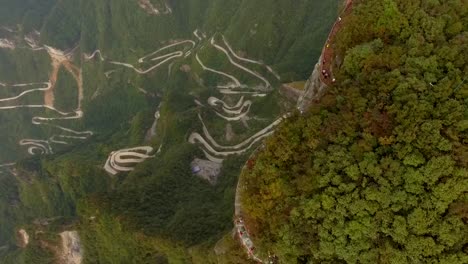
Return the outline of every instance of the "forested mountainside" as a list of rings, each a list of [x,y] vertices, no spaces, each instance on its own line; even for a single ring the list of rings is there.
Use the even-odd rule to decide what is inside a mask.
[[[282,85],[289,82],[302,87],[318,59],[327,35],[342,6],[342,1],[296,0],[292,6],[291,0],[189,0],[183,1],[143,0],[0,0],[0,263],[26,263],[249,263],[241,244],[232,237],[235,191],[241,168],[254,149],[275,130],[289,112],[294,111],[296,102],[282,92]]]
[[[5,27],[14,26],[10,29],[12,29],[17,25],[19,25],[27,31],[40,28],[43,21],[46,16],[50,11],[55,4],[56,4],[57,0],[19,0],[15,1],[7,0],[1,0],[0,3],[1,7],[0,14],[0,24]]]
[[[367,0],[354,2],[352,11],[344,15],[341,21],[343,25],[329,46],[337,57],[332,66],[336,82],[304,115],[296,114],[283,123],[273,136],[267,140],[263,149],[250,160],[241,177],[244,217],[257,248],[274,253],[284,263],[468,263],[468,63],[468,8],[467,1]]]

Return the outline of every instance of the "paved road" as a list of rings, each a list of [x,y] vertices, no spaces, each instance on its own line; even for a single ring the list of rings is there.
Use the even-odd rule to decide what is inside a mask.
[[[109,173],[115,175],[120,172],[126,172],[133,171],[136,165],[146,160],[146,159],[156,157],[149,154],[153,152],[153,148],[150,146],[142,146],[138,147],[123,149],[110,153],[110,154],[103,168]]]
[[[244,222],[243,223],[242,217],[241,190],[243,187],[239,180],[236,191],[235,204],[235,214],[236,218],[235,222],[236,230],[242,243],[250,257],[256,261],[260,263],[267,263],[258,257],[252,249],[254,245],[251,239]],[[329,74],[329,78],[324,78],[323,74],[320,75],[322,82],[330,86],[333,82],[332,80],[333,78],[331,68],[332,63],[331,63],[334,56],[333,50],[330,44],[338,31],[341,29],[342,25],[341,21],[341,17],[335,22],[335,23],[330,33],[325,46],[322,51],[322,58],[320,71],[324,70]],[[347,0],[345,9],[342,14],[345,14],[351,10],[352,4],[352,0]],[[243,169],[244,171],[245,165]]]

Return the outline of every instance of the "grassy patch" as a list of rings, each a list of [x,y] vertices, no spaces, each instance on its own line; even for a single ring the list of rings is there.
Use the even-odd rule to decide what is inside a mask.
[[[306,81],[295,81],[297,82],[293,82],[285,84],[286,85],[289,87],[291,87],[298,90],[303,91],[305,88]]]

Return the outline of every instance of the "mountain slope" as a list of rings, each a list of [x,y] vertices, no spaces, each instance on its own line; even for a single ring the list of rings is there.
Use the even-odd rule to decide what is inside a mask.
[[[468,262],[467,240],[468,236],[467,214],[468,172],[466,168],[468,103],[467,64],[467,4],[462,1],[431,2],[409,1],[369,1],[356,2],[351,13],[342,18],[343,27],[329,47],[334,50],[337,59],[332,62],[332,70],[337,82],[306,114],[290,117],[266,143],[265,149],[248,163],[252,165],[244,170],[242,186],[246,188],[242,195],[246,224],[251,227],[257,248],[276,254],[283,263],[462,263]]]
[[[64,254],[59,233],[79,230],[85,263],[152,263],[156,262],[185,263],[192,258],[203,262],[203,255],[212,262],[244,259],[244,254],[218,249],[215,254],[212,249],[217,245],[238,250],[231,238],[218,243],[232,228],[235,188],[240,168],[252,150],[275,129],[283,114],[296,104],[285,99],[279,91],[282,83],[306,79],[318,57],[326,35],[337,13],[339,1],[297,1],[296,8],[287,1],[148,1],[62,0],[50,5],[43,20],[5,35],[15,48],[0,49],[1,68],[0,81],[6,85],[0,88],[0,100],[1,138],[0,161],[2,173],[14,182],[8,196],[0,199],[2,239],[4,263],[48,263],[63,260]],[[221,166],[215,186],[194,175],[192,162],[201,159],[215,167]],[[30,235],[30,243],[23,249],[14,239],[20,227]],[[6,23],[11,26],[21,20],[18,14]],[[151,150],[144,155],[139,147]]]

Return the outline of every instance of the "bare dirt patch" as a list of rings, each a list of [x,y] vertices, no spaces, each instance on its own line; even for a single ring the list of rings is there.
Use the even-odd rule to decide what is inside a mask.
[[[172,13],[172,11],[170,7],[165,2],[165,6],[161,7],[157,7],[152,4],[150,0],[138,0],[138,5],[149,14],[151,15],[155,15],[168,14]]]
[[[217,181],[219,175],[221,171],[222,165],[223,164],[215,162],[196,158],[192,161],[191,165],[195,175],[210,182],[210,184],[215,185]]]
[[[188,73],[192,70],[191,69],[190,65],[186,64],[185,64],[181,66],[180,69],[182,72]]]
[[[81,108],[81,102],[83,98],[83,94],[82,75],[81,69],[76,66],[72,64],[70,55],[58,50],[52,49],[54,48],[47,47],[47,50],[51,58],[52,70],[49,77],[51,88],[45,91],[44,96],[44,104],[50,107],[54,107],[54,103],[55,99],[54,93],[58,76],[59,71],[62,66],[70,73],[77,82],[79,98],[78,96],[78,110],[82,109]]]
[[[79,236],[77,231],[66,231],[59,234],[62,240],[62,251],[60,255],[61,263],[66,264],[82,264],[83,253]]]
[[[18,241],[18,246],[22,248],[24,248],[29,244],[30,240],[30,239],[29,235],[25,229],[21,229],[17,231]]]
[[[44,94],[44,103],[45,105],[50,107],[54,107],[54,103],[55,99],[54,92],[55,86],[57,79],[59,70],[61,65],[58,61],[54,60],[52,60],[52,70],[49,76],[50,84],[51,88],[45,91]]]

